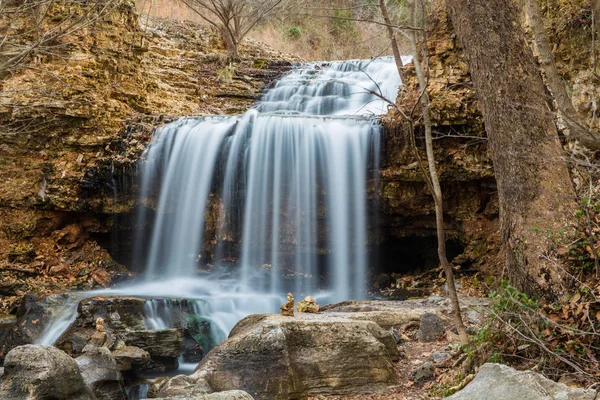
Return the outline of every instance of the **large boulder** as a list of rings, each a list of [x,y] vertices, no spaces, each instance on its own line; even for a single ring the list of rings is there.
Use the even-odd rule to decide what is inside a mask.
[[[188,377],[176,377],[159,389],[157,397],[187,396],[192,389],[199,394],[208,391],[218,392],[237,389],[246,391],[257,399],[304,399],[311,395],[338,395],[376,392],[396,383],[397,379],[392,362],[398,359],[398,351],[392,334],[371,321],[359,321],[322,314],[302,314],[292,317],[270,314],[248,316],[236,325],[227,340],[212,350],[198,366],[194,374]]]
[[[500,364],[486,363],[479,370],[473,381],[460,391],[447,398],[454,400],[478,400],[482,399],[491,400],[591,400],[596,399],[597,391],[589,389],[570,388],[564,384],[558,383],[546,378],[540,374],[530,371],[519,371],[505,365]]]
[[[98,347],[86,346],[83,354],[75,359],[84,380],[88,386],[92,389],[98,400],[128,400],[125,393],[123,377],[119,371],[116,360],[108,349],[104,347]]]
[[[96,400],[94,393],[86,384],[74,359],[54,347],[38,345],[24,345],[12,349],[5,358],[5,371],[0,384],[0,398],[4,400],[39,400],[58,399],[81,400]]]

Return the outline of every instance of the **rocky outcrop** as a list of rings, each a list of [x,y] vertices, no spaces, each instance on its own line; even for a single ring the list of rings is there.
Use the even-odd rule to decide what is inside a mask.
[[[564,384],[552,381],[537,373],[530,371],[519,371],[505,365],[488,363],[480,367],[479,371],[473,380],[467,386],[457,393],[447,398],[453,400],[478,400],[482,399],[493,400],[522,399],[551,400],[595,400],[597,395],[596,390],[588,389],[571,388]]]
[[[56,346],[75,356],[84,353],[88,347],[104,347],[112,351],[119,370],[124,371],[159,371],[163,372],[173,370],[178,367],[178,360],[183,348],[183,329],[169,329],[155,330],[147,329],[144,321],[145,313],[144,309],[149,300],[144,298],[116,296],[86,298],[78,304],[78,314],[75,320],[68,329],[58,340]],[[182,306],[179,317],[186,315]],[[181,304],[188,305],[183,299]]]
[[[14,70],[0,84],[0,203],[0,310],[12,310],[25,293],[48,294],[59,291],[91,289],[95,286],[105,286],[128,275],[122,264],[130,262],[131,240],[126,238],[108,255],[109,236],[122,224],[129,233],[133,226],[127,213],[122,219],[113,218],[110,212],[129,213],[135,205],[135,163],[147,145],[155,126],[179,116],[218,113],[238,113],[246,110],[260,94],[264,85],[289,68],[292,58],[270,50],[264,45],[249,43],[243,48],[241,61],[230,65],[224,49],[214,48],[214,34],[197,25],[144,18],[142,27],[132,1],[118,1],[105,17],[65,38],[60,54],[40,54],[24,63],[31,62],[34,67]],[[53,3],[43,29],[55,29],[69,13],[77,13],[76,6]],[[32,19],[13,22],[25,31],[35,32],[39,28]]]
[[[114,357],[108,349],[103,347],[91,347],[85,349],[84,354],[75,359],[85,383],[92,389],[98,400],[128,400],[124,390],[124,382]]]
[[[59,399],[86,400],[96,400],[95,396],[82,377],[77,364],[73,359],[63,352],[53,347],[37,345],[24,345],[11,350],[6,357],[5,361],[4,374],[0,381],[0,398],[7,400],[19,400],[23,399],[36,400]]]
[[[257,399],[303,399],[313,395],[354,394],[381,390],[395,383],[397,378],[393,366],[393,361],[398,359],[398,352],[394,339],[390,333],[371,321],[361,321],[320,314],[302,314],[292,317],[267,314],[249,316],[238,323],[232,331],[229,338],[210,352],[198,366],[194,375],[176,377],[165,383],[158,391],[158,397],[166,397],[237,389],[244,390]]]

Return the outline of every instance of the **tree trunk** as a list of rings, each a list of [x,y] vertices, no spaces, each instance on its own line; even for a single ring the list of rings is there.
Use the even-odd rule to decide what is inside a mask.
[[[460,339],[463,344],[468,344],[469,340],[468,334],[462,318],[454,277],[454,272],[447,258],[446,250],[445,225],[443,217],[443,195],[437,170],[433,148],[432,129],[432,124],[429,109],[430,102],[427,90],[427,85],[421,62],[421,56],[417,44],[418,42],[415,30],[410,30],[408,34],[410,41],[414,65],[421,94],[419,100],[423,118],[423,123],[425,130],[425,138],[429,175],[431,184],[432,196],[434,200],[436,219],[436,227],[438,246],[438,257],[445,273],[448,290],[454,321],[459,334]],[[409,19],[409,25],[423,27],[425,24],[422,18],[416,17],[420,7],[415,4],[415,0],[407,0]],[[420,157],[417,151],[416,157]],[[414,130],[410,133],[414,134]]]
[[[574,191],[552,116],[545,101],[544,86],[532,53],[525,40],[523,30],[518,22],[515,4],[510,0],[446,0],[455,31],[464,49],[482,110],[497,182],[500,207],[501,239],[507,275],[514,285],[527,292],[555,298],[562,293],[569,282],[567,275],[553,255],[553,241],[569,231],[569,220],[576,207]]]
[[[592,0],[592,8],[594,15],[595,26],[597,37],[596,35],[597,39],[600,35],[600,0]]]
[[[380,0],[380,7],[381,11],[384,21],[387,25],[387,30],[391,43],[392,50],[396,64],[398,70],[401,71],[402,66],[402,60],[399,49],[396,34],[394,30],[391,25],[393,25],[386,5],[386,0]]]
[[[530,24],[532,29],[535,45],[540,55],[543,71],[550,91],[555,99],[559,114],[566,125],[568,129],[570,137],[577,140],[588,148],[595,150],[600,149],[600,136],[585,127],[576,111],[568,94],[566,86],[559,74],[549,40],[545,30],[544,24],[538,4],[538,0],[525,0],[525,10],[530,19]]]
[[[225,40],[228,52],[230,59],[234,59],[239,58],[239,52],[238,43],[232,35],[227,29],[223,29],[222,32],[223,37]]]

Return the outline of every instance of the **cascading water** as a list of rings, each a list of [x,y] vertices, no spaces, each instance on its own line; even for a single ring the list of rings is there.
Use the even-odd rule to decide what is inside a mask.
[[[298,297],[312,295],[323,301],[337,301],[365,297],[367,276],[368,189],[369,170],[377,168],[381,131],[377,117],[388,109],[386,99],[395,99],[400,82],[393,58],[377,58],[370,60],[308,64],[300,66],[278,81],[255,107],[242,116],[221,116],[185,118],[157,130],[142,163],[141,202],[149,206],[140,208],[138,226],[153,226],[151,233],[141,232],[137,240],[139,250],[144,252],[146,280],[123,287],[86,293],[72,298],[100,295],[132,295],[164,300],[147,300],[145,324],[149,330],[170,327],[168,298],[184,298],[192,302],[192,310],[209,321],[215,343],[224,340],[235,323],[248,314],[277,311],[288,290]],[[72,308],[47,328],[42,343],[52,343],[75,316],[76,301]],[[207,245],[214,250],[212,273],[201,276],[198,266],[211,267],[203,257],[203,250]],[[219,266],[226,260],[236,260],[237,267],[227,268]],[[149,208],[157,209],[153,219]]]
[[[215,240],[215,260],[225,256],[227,245],[237,240],[242,245],[237,254],[226,254],[240,261],[240,288],[277,295],[291,290],[298,296],[327,293],[329,301],[364,297],[366,292],[367,183],[369,166],[376,167],[381,129],[374,115],[383,113],[387,108],[386,99],[395,99],[400,80],[392,58],[379,58],[374,60],[309,64],[294,70],[269,90],[255,108],[242,116],[186,118],[158,130],[147,154],[143,172],[143,198],[149,198],[158,193],[157,210],[146,269],[149,278],[191,275],[196,272],[203,242]],[[219,218],[216,238],[203,237],[211,207],[216,200]],[[319,262],[317,255],[327,253],[326,260]],[[327,275],[327,283],[320,282],[319,275]]]

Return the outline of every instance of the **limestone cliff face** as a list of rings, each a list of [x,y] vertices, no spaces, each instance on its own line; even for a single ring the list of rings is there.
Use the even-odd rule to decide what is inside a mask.
[[[482,115],[479,108],[466,61],[457,42],[453,37],[452,30],[443,2],[434,2],[432,11],[428,18],[428,28],[429,84],[428,88],[431,100],[431,115],[434,126],[434,149],[444,197],[444,212],[448,238],[462,243],[466,248],[462,256],[454,261],[465,266],[480,265],[493,260],[497,229],[498,204],[492,163],[488,153]],[[392,111],[383,119],[387,130],[385,161],[380,173],[381,240],[390,242],[397,246],[411,247],[420,241],[424,246],[435,234],[436,226],[434,204],[424,180],[408,138],[406,121],[398,112]],[[420,107],[413,107],[419,95],[413,64],[408,64],[403,70],[404,86],[397,101],[403,110],[415,110],[415,118],[418,122]],[[426,160],[422,129],[417,121],[416,129],[417,145],[422,160]],[[435,240],[431,240],[428,250],[435,255]],[[437,266],[435,256],[430,262]]]
[[[109,237],[115,221],[109,214],[113,211],[130,211],[133,205],[132,191],[135,187],[135,162],[146,147],[153,129],[163,121],[186,115],[244,112],[260,94],[265,83],[289,68],[290,57],[267,49],[261,44],[248,42],[240,62],[230,67],[213,34],[193,24],[177,23],[139,17],[132,1],[123,1],[103,19],[64,38],[61,55],[43,54],[31,58],[20,69],[0,82],[0,270],[0,308],[8,309],[25,293],[46,293],[66,289],[82,289],[108,284],[112,277],[127,273],[98,243],[100,237]],[[59,23],[63,14],[78,11],[60,4],[50,10],[48,24]],[[32,21],[16,21],[25,29],[34,29]]]

